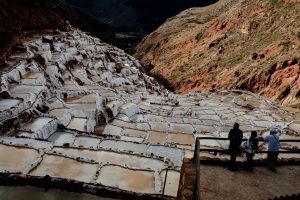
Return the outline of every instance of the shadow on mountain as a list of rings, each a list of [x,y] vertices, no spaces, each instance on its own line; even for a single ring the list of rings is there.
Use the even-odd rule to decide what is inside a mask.
[[[64,3],[64,1],[54,0],[0,0],[0,62],[3,62],[7,56],[18,42],[17,39],[22,35],[34,31],[53,30],[57,29],[66,30],[67,26],[66,20],[68,20],[72,25],[90,33],[100,38],[106,42],[113,43],[115,39],[115,35],[112,29],[107,25],[100,22],[79,9]]]

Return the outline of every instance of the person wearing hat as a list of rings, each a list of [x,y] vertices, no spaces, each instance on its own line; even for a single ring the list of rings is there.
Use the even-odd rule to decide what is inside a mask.
[[[232,171],[236,171],[237,169],[236,162],[236,158],[240,150],[241,142],[242,144],[243,133],[239,128],[239,124],[237,123],[235,123],[233,129],[231,129],[228,135],[229,141],[230,139],[229,151],[230,157],[229,170]]]
[[[276,129],[272,129],[269,135],[265,137],[265,140],[268,144],[268,161],[269,166],[268,170],[273,171],[271,172],[276,172],[275,165],[277,161],[279,153],[280,144],[279,137],[277,134],[277,133]]]

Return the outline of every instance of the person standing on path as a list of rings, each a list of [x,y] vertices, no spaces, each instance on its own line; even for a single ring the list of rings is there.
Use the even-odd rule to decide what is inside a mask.
[[[266,136],[265,139],[265,140],[268,144],[268,162],[269,166],[268,170],[273,171],[271,172],[276,172],[275,165],[277,161],[279,153],[280,144],[279,137],[277,134],[277,131],[274,129],[273,128],[270,132],[270,135]]]
[[[258,143],[257,132],[252,130],[250,138],[245,142],[244,149],[246,153],[247,159],[247,164],[246,168],[249,172],[253,172],[253,158],[258,148]]]
[[[237,169],[236,162],[236,158],[240,150],[241,142],[242,144],[243,133],[239,128],[239,124],[237,123],[235,123],[233,129],[231,129],[228,135],[229,141],[230,139],[229,151],[230,157],[229,170],[232,171],[236,171]]]

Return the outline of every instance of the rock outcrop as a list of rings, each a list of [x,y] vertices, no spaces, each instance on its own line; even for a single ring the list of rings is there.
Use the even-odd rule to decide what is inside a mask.
[[[151,69],[151,74],[158,75],[168,81],[176,91],[185,93],[191,91],[199,91],[207,89],[241,89],[250,91],[280,102],[285,105],[291,105],[299,103],[300,99],[299,93],[300,89],[300,56],[299,52],[300,42],[300,28],[298,23],[300,10],[300,5],[298,1],[285,1],[257,0],[253,1],[241,0],[221,0],[217,3],[204,8],[191,8],[170,19],[155,31],[144,39],[138,47],[135,55],[147,69]]]

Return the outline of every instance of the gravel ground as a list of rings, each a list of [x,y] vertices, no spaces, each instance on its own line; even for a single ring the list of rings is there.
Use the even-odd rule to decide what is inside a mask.
[[[250,173],[246,171],[242,171],[232,172],[222,167],[202,165],[200,171],[201,169],[201,199],[210,200],[210,199],[217,200],[223,200],[228,199],[232,200],[236,199],[251,200],[265,200],[283,195],[300,194],[300,166],[285,166],[277,168],[277,173],[269,172],[266,167],[254,167],[254,173]]]

